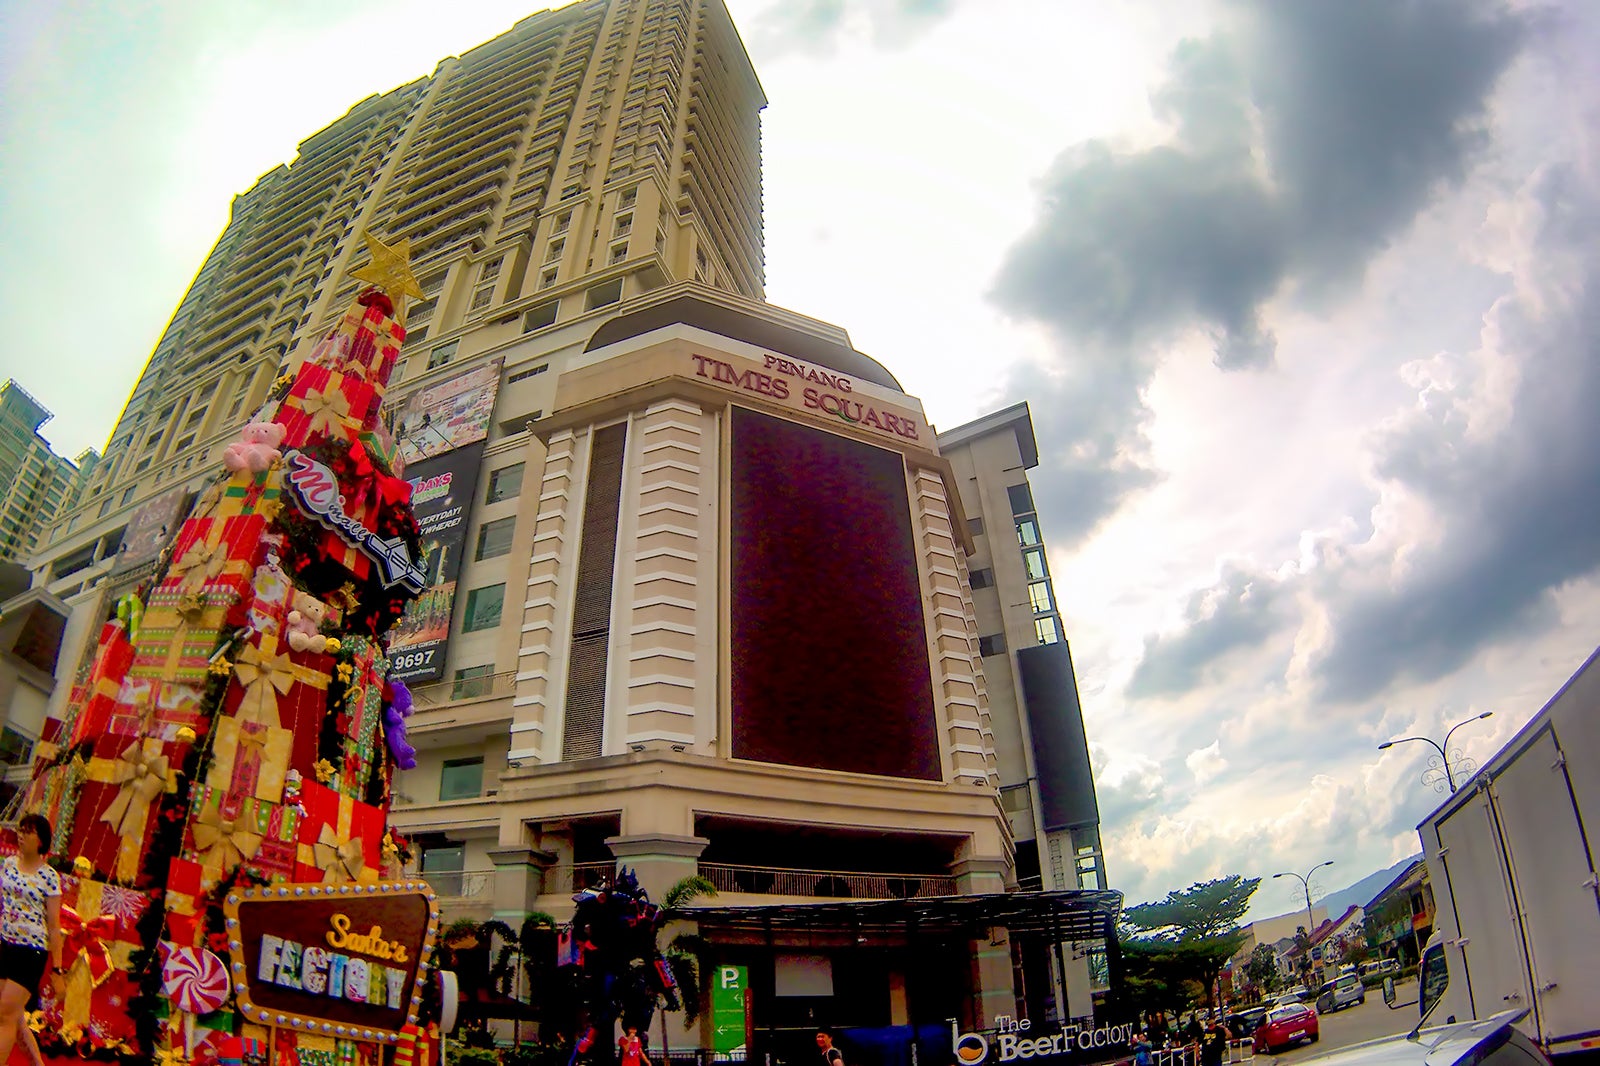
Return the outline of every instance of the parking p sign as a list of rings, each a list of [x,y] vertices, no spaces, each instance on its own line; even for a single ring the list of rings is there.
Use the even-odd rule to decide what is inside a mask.
[[[712,977],[712,1009],[713,1051],[723,1053],[743,1052],[747,1043],[748,991],[748,972],[746,966],[730,965],[716,965]]]

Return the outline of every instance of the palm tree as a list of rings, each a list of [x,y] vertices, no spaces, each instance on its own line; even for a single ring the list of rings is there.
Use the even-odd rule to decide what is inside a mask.
[[[686,1025],[692,1025],[705,1009],[701,975],[710,965],[711,946],[697,933],[684,931],[675,935],[662,953],[677,985]],[[669,922],[687,918],[682,909],[698,898],[716,896],[716,887],[704,875],[694,874],[680,880],[669,887],[663,898],[663,908]],[[664,1066],[669,1054],[665,1016],[662,1012],[662,1050]]]

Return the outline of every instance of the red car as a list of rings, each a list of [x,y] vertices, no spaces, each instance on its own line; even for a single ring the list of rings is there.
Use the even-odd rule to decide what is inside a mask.
[[[1303,1039],[1315,1043],[1319,1040],[1318,1016],[1310,1006],[1300,1005],[1276,1007],[1269,1011],[1265,1020],[1254,1034],[1254,1050],[1257,1054],[1274,1052],[1299,1044]]]

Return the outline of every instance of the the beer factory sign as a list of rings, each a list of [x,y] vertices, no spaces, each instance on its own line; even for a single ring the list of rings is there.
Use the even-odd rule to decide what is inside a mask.
[[[438,926],[437,906],[431,890],[420,882],[369,884],[298,884],[234,890],[225,903],[238,1006],[248,1019],[270,1025],[355,1039],[396,1041],[406,1023],[416,1021],[416,997]]]
[[[1053,1066],[1107,1061],[1127,1054],[1133,1035],[1133,1025],[1127,1024],[1093,1028],[1070,1023],[1066,1028],[1033,1031],[1029,1020],[1000,1016],[995,1030],[959,1034],[953,1051],[957,1066],[978,1066],[985,1063],[1010,1063],[1025,1059],[1040,1059]]]

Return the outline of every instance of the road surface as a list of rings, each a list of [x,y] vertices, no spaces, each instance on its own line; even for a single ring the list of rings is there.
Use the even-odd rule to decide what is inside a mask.
[[[1384,1003],[1380,989],[1368,989],[1365,1004],[1319,1016],[1320,1040],[1315,1044],[1304,1044],[1295,1049],[1272,1056],[1258,1056],[1262,1066],[1269,1062],[1289,1066],[1361,1042],[1387,1036],[1409,1032],[1418,1020],[1417,983],[1413,980],[1396,986],[1396,1009],[1391,1010]]]

